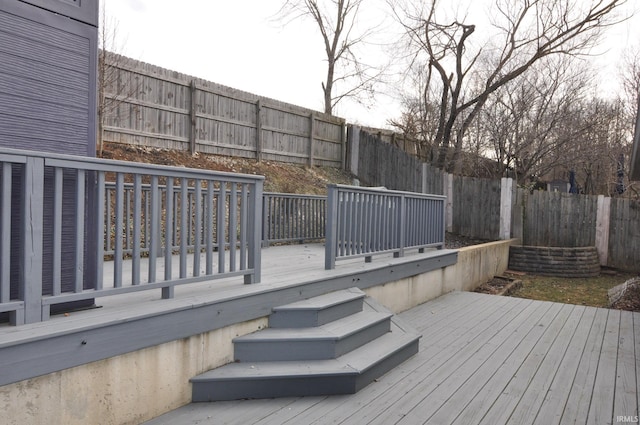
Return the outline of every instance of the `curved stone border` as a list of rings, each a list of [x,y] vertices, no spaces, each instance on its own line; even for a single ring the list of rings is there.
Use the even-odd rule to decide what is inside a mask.
[[[575,247],[571,248],[559,247],[511,246],[509,257],[509,269],[519,271],[523,271],[546,276],[569,277],[594,277],[600,275],[600,264],[596,247]]]

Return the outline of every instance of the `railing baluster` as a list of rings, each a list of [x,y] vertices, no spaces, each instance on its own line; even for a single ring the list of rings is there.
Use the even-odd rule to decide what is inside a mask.
[[[54,199],[53,212],[53,229],[52,260],[53,264],[52,275],[52,295],[56,296],[61,294],[62,249],[62,210],[63,188],[63,168],[56,167],[54,170],[54,190],[53,195]]]
[[[10,288],[11,234],[11,222],[12,202],[11,198],[12,192],[12,165],[8,162],[2,162],[2,181],[0,197],[1,201],[0,212],[1,216],[0,221],[0,303],[10,302]]]
[[[142,201],[141,174],[134,174],[133,201],[133,235],[132,258],[132,285],[140,285],[141,233],[141,220],[142,208],[141,203]]]
[[[124,191],[124,175],[121,173],[117,173],[115,195],[116,199],[115,218],[115,233],[114,256],[114,287],[118,288],[122,287],[123,267],[123,231]]]
[[[206,275],[213,275],[213,241],[214,219],[214,184],[212,180],[207,180],[206,203],[206,225],[205,229],[206,257]]]
[[[247,250],[250,248],[247,246],[248,232],[248,222],[247,224],[248,216],[248,191],[247,184],[242,184],[241,194],[240,225],[240,270],[247,270]]]
[[[190,220],[189,210],[188,206],[189,202],[188,185],[188,180],[185,178],[181,178],[181,187],[180,198],[181,202],[180,207],[180,241],[179,276],[181,278],[187,277],[187,252],[189,239],[188,224],[188,220]]]
[[[129,251],[132,249],[130,233],[131,233],[131,224],[132,220],[131,211],[131,188],[126,185],[125,188],[125,198],[124,225],[124,250]]]
[[[193,227],[194,231],[194,246],[193,269],[193,276],[200,276],[200,268],[201,246],[203,225],[202,220],[202,214],[201,210],[202,206],[202,181],[196,178],[195,183],[194,206],[194,217],[193,219],[194,223]]]
[[[218,272],[222,274],[225,270],[225,261],[226,239],[226,184],[224,181],[220,181],[219,185],[219,190],[217,204],[217,222],[216,227],[217,231],[218,257]]]
[[[164,252],[165,273],[164,280],[168,281],[172,280],[172,260],[174,237],[173,239],[175,226],[173,225],[174,219],[174,185],[172,177],[166,177],[165,211],[165,254]],[[173,286],[162,288],[162,299],[173,298],[174,292]]]
[[[237,231],[237,184],[235,183],[231,183],[230,188],[229,217],[229,258],[230,266],[229,271],[236,271]]]
[[[157,176],[152,176],[151,180],[150,199],[150,216],[147,216],[146,220],[150,226],[147,242],[149,250],[148,282],[152,283],[156,282],[157,276],[157,264],[158,250],[161,246],[160,223],[160,214],[161,194],[159,190],[159,180]]]
[[[84,243],[85,237],[84,233],[85,223],[85,170],[77,170],[76,195],[76,203],[75,207],[76,211],[75,221],[76,219],[75,238],[75,259],[74,263],[75,279],[74,278],[75,285],[74,289],[76,293],[82,292],[84,283]]]
[[[107,232],[105,240],[105,249],[108,253],[113,251],[113,247],[111,239],[113,233],[112,226],[113,226],[112,221],[112,190],[116,189],[106,188],[106,202],[105,225]]]
[[[98,291],[103,289],[104,269],[104,254],[105,240],[108,240],[110,237],[108,233],[110,231],[110,227],[106,227],[106,233],[105,230],[105,199],[106,195],[105,182],[105,171],[97,171],[96,194],[96,227],[95,231],[96,245],[97,252],[96,253],[95,280],[95,289]]]

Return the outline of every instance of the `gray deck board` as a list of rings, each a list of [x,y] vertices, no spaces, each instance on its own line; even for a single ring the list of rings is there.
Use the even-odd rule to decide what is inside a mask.
[[[572,384],[567,402],[561,418],[560,424],[572,424],[578,422],[585,423],[587,418],[593,392],[598,363],[603,341],[603,336],[608,314],[608,310],[601,309],[598,310],[586,344],[585,349],[580,359],[577,373]]]
[[[538,411],[533,423],[538,425],[557,424],[559,423],[566,405],[570,390],[576,376],[581,357],[589,340],[589,336],[596,316],[597,309],[589,306],[585,311],[582,317],[579,325],[570,342],[567,350],[557,369],[551,385],[546,390],[542,404],[546,407]]]
[[[155,424],[350,424],[514,424],[616,423],[617,416],[638,416],[640,358],[640,314],[588,307],[459,292],[446,295],[401,314],[400,318],[423,333],[419,353],[354,395],[208,403],[189,405],[149,422]]]
[[[619,415],[638,416],[637,389],[636,356],[634,342],[633,313],[625,311],[621,312],[620,331],[618,344],[615,397],[613,407],[614,418],[612,423],[615,423],[615,416]]]
[[[537,323],[549,310],[551,305],[547,303],[530,303],[522,312],[522,316],[517,323],[521,326],[513,332],[510,338],[506,338],[498,347],[492,358],[488,360],[453,394],[443,403],[437,406],[437,411],[428,419],[427,423],[440,424],[453,423],[464,407],[472,401],[468,394],[486,395],[491,399],[491,388],[488,384],[494,375],[508,366],[508,361],[511,356],[515,358],[523,357],[525,352],[529,349],[526,345],[522,344],[523,340],[522,335],[527,335],[537,328]],[[482,403],[484,399],[475,402]]]
[[[587,424],[608,424],[613,422],[613,411],[614,393],[616,378],[616,367],[619,336],[620,320],[620,311],[614,310],[610,310],[608,316],[596,376],[588,420]]]

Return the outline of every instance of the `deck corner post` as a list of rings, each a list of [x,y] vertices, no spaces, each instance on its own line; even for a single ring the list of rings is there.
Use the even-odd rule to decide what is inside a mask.
[[[263,199],[263,180],[259,180],[255,182],[253,194],[250,198],[249,215],[251,217],[250,224],[249,238],[248,257],[248,267],[253,269],[253,273],[245,275],[244,280],[245,284],[259,283],[261,280],[261,256],[262,234],[262,213],[263,209],[262,205]]]
[[[325,269],[330,270],[335,268],[335,264],[337,251],[337,240],[338,208],[338,188],[334,185],[327,185],[327,210],[326,219],[325,242]]]
[[[33,323],[42,321],[43,262],[43,217],[44,181],[44,158],[32,157],[27,157],[22,176],[22,200],[21,204],[22,220],[20,232],[21,251],[19,296],[24,302],[24,323]]]

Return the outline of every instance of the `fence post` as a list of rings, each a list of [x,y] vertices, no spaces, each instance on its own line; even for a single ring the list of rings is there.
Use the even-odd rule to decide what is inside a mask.
[[[259,98],[256,103],[256,159],[259,163],[262,159],[263,144],[262,127],[262,103]]]
[[[313,157],[314,145],[314,140],[315,122],[315,118],[313,113],[311,113],[309,117],[310,121],[309,142],[309,159],[308,163],[309,167],[313,167],[314,163]]]
[[[21,251],[19,296],[24,302],[25,307],[24,318],[24,323],[33,323],[42,321],[43,314],[42,297],[42,280],[43,272],[42,268],[43,250],[43,210],[44,188],[44,158],[27,157],[22,178],[22,200],[21,204],[22,218],[20,233]]]
[[[500,213],[500,218],[499,239],[506,240],[511,238],[512,199],[513,193],[513,180],[509,178],[502,178],[501,181]]]
[[[338,200],[338,188],[334,185],[327,185],[327,209],[326,218],[325,241],[325,270],[335,269],[335,265],[337,250]]]
[[[341,150],[342,148],[341,155],[341,168],[342,170],[346,170],[347,158],[347,130],[345,121],[342,121],[341,126]]]
[[[598,195],[597,200],[597,212],[596,225],[595,242],[601,265],[605,267],[608,263],[609,226],[610,222],[611,198],[603,195]]]
[[[248,262],[248,267],[255,271],[251,274],[244,275],[244,283],[247,284],[259,283],[261,279],[261,256],[262,234],[262,213],[263,191],[263,180],[258,180],[255,183],[253,192],[249,202],[249,213],[248,215],[250,223],[249,231]]]
[[[427,191],[427,178],[428,166],[426,163],[422,163],[421,166],[421,193],[425,194],[429,193]]]
[[[196,85],[194,80],[191,80],[190,85],[190,111],[189,109],[190,117],[189,145],[191,155],[195,154],[197,150],[196,141],[196,126],[197,122],[196,99]]]

